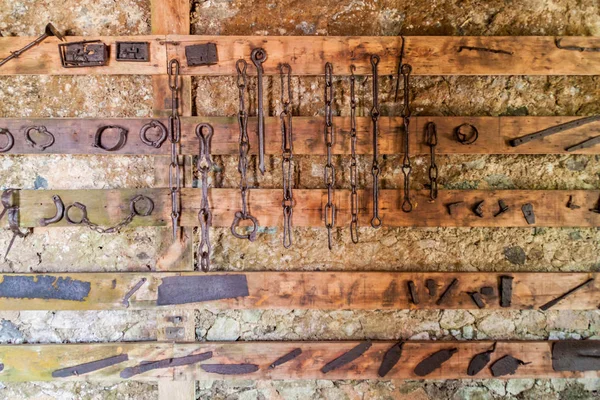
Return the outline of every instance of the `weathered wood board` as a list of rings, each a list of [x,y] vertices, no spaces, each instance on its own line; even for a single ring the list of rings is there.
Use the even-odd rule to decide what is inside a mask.
[[[357,36],[353,37],[315,36],[308,40],[301,36],[234,36],[154,35],[126,37],[66,37],[69,42],[84,40],[100,39],[112,46],[117,41],[149,41],[153,43],[151,51],[152,62],[146,63],[117,63],[113,54],[108,66],[89,68],[63,68],[60,63],[56,38],[51,38],[0,68],[0,75],[31,74],[63,75],[84,74],[147,74],[160,75],[165,73],[167,52],[164,48],[165,42],[169,42],[168,56],[182,59],[182,73],[190,75],[235,75],[235,60],[244,57],[249,61],[252,48],[263,47],[269,56],[264,64],[266,74],[278,74],[278,63],[290,63],[294,75],[321,75],[326,61],[333,62],[335,75],[350,75],[350,64],[356,65],[356,74],[363,75],[371,74],[370,56],[377,53],[380,57],[379,75],[395,75],[403,38],[392,36]],[[560,46],[600,47],[600,39],[596,37],[570,37],[558,38],[546,36],[495,37],[491,36],[455,37],[407,36],[405,47],[405,61],[412,65],[412,75],[596,75],[600,70],[600,52],[565,50],[557,46],[556,39],[562,39]],[[185,57],[185,46],[208,43],[217,44],[219,63],[214,65],[188,67]],[[32,41],[33,37],[0,37],[0,57],[4,57]],[[249,74],[255,73],[254,68],[249,68]]]
[[[438,143],[436,154],[600,154],[600,145],[571,152],[564,150],[569,146],[579,143],[591,137],[600,135],[600,121],[515,147],[509,145],[510,140],[556,125],[575,120],[580,117],[423,117],[413,117],[410,127],[410,154],[427,154],[430,148],[425,144],[424,129],[427,122],[433,122],[437,125]],[[153,120],[146,118],[104,119],[55,119],[0,119],[0,128],[8,129],[15,138],[15,145],[4,154],[139,154],[168,155],[170,151],[168,139],[159,149],[143,143],[140,138],[140,129]],[[181,154],[193,155],[198,153],[198,140],[195,134],[195,127],[200,123],[210,123],[215,129],[211,150],[214,155],[234,155],[239,153],[239,130],[237,118],[225,117],[182,117]],[[294,117],[294,154],[325,155],[326,151],[322,130],[325,120],[321,117]],[[403,132],[402,119],[397,117],[381,117],[379,124],[379,154],[402,154]],[[95,134],[100,127],[116,124],[128,130],[126,145],[120,150],[109,152],[93,146]],[[351,154],[350,117],[334,117],[335,140],[333,154]],[[372,123],[370,117],[357,117],[357,154],[372,154]],[[266,117],[265,121],[266,137],[265,154],[281,154],[280,122],[278,117]],[[55,144],[44,150],[37,149],[26,142],[25,133],[28,127],[45,126],[55,137]],[[478,127],[479,139],[473,145],[464,145],[455,140],[455,129],[464,122]],[[249,118],[250,154],[257,154],[256,118]],[[106,147],[111,147],[118,142],[117,130],[105,130],[102,139]],[[159,137],[159,130],[149,129],[147,135],[148,139],[155,140]],[[158,118],[164,126],[168,128],[168,118]],[[7,139],[0,137],[0,145]],[[159,111],[163,116],[167,111]],[[169,92],[161,95],[171,96]]]
[[[215,379],[381,379],[377,373],[384,355],[395,342],[386,341],[374,342],[367,351],[350,363],[326,373],[320,371],[325,365],[361,343],[354,341],[342,342],[327,341],[323,342],[214,342],[192,343],[140,342],[79,344],[31,345],[0,345],[0,361],[3,365],[0,381],[4,382],[62,380],[84,380],[93,381],[126,379],[137,380],[170,380],[181,381]],[[520,366],[513,375],[506,375],[499,378],[600,378],[600,371],[577,372],[553,371],[551,356],[553,342],[527,341],[497,342],[496,350],[491,356],[491,363],[475,376],[467,376],[467,366],[475,355],[490,349],[494,343],[489,341],[409,341],[404,344],[399,362],[390,370],[384,379],[424,379],[415,374],[414,369],[418,363],[435,352],[446,349],[457,349],[456,353],[440,367],[424,378],[429,379],[488,379],[492,377],[489,366],[505,355],[510,355],[530,364]],[[130,368],[152,361],[168,359],[171,363],[186,360],[179,358],[206,353],[212,358],[183,366],[156,368],[143,373],[130,375],[136,371]],[[58,373],[54,371],[87,363],[127,354],[127,361],[86,373]],[[257,366],[256,372],[234,375],[223,375],[204,371],[205,366],[212,364],[249,364]],[[275,360],[297,348],[303,352],[291,361],[274,368],[268,368]],[[52,377],[53,372],[67,377]]]
[[[411,197],[414,208],[411,213],[404,213],[400,208],[403,194],[401,190],[381,190],[380,195],[380,215],[383,220],[383,226],[396,227],[594,227],[600,226],[600,214],[590,211],[599,202],[600,190],[441,190],[435,202],[429,202],[429,191],[411,191]],[[140,193],[149,196],[154,202],[154,212],[149,217],[136,217],[129,226],[166,226],[170,224],[171,203],[168,189],[122,189],[118,190],[21,190],[17,196],[20,207],[20,225],[24,227],[40,226],[39,219],[55,216],[56,210],[51,195],[58,194],[67,206],[75,202],[82,202],[88,209],[88,217],[94,223],[105,226],[114,225],[130,214],[129,200]],[[319,189],[296,189],[294,193],[295,203],[292,222],[295,227],[323,227],[323,214],[328,191]],[[248,199],[250,212],[257,218],[260,226],[282,226],[283,216],[281,207],[282,189],[250,189]],[[209,199],[213,214],[212,226],[229,227],[241,205],[239,189],[209,189]],[[199,226],[197,215],[201,202],[201,189],[183,188],[181,226]],[[350,221],[350,191],[346,189],[335,190],[334,201],[337,207],[336,226],[346,230]],[[359,226],[368,226],[372,216],[372,190],[358,190],[359,204]],[[534,206],[535,224],[528,224],[522,212],[522,206],[528,202]],[[499,211],[498,202],[502,198],[510,210],[497,217],[492,216]],[[484,217],[477,216],[472,210],[482,200]],[[463,202],[455,208],[455,215],[449,215],[448,203]],[[581,208],[574,210],[566,206],[570,197]],[[72,209],[70,216],[76,221],[82,214],[76,209]],[[68,226],[68,222],[64,219],[51,227]]]
[[[263,272],[225,273],[182,272],[178,273],[109,273],[11,274],[0,275],[0,308],[4,310],[46,310],[187,309],[207,306],[213,309],[347,309],[354,310],[387,309],[478,309],[469,294],[480,291],[484,286],[492,289],[491,295],[482,294],[484,309],[500,309],[500,278],[506,275],[513,278],[511,304],[507,309],[537,309],[587,280],[598,278],[596,273],[513,273],[475,272],[471,273],[397,272]],[[559,302],[551,309],[594,310],[600,303],[600,281],[595,280]],[[407,285],[410,280],[414,282],[418,296],[419,305],[411,302]],[[437,305],[439,299],[454,278],[459,282],[444,300]],[[435,294],[431,296],[426,288],[427,279],[435,282]],[[241,281],[246,285],[246,294],[241,286],[234,284]],[[168,291],[174,285],[180,289],[176,292]],[[222,288],[211,295],[216,287]]]

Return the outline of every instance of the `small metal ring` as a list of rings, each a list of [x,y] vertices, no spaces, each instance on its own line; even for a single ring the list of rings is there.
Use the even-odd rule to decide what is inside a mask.
[[[55,138],[53,134],[47,130],[46,126],[32,126],[27,128],[25,132],[26,142],[32,147],[43,151],[47,148],[52,146],[55,142]],[[31,131],[36,131],[41,134],[45,135],[49,138],[46,143],[39,144],[35,142],[31,136]]]
[[[256,66],[263,63],[267,60],[267,52],[262,48],[256,48],[252,50],[251,55],[251,59]]]
[[[247,239],[252,242],[256,239],[256,236],[258,228],[258,222],[256,218],[252,215],[248,215],[244,216],[242,212],[238,210],[235,215],[233,222],[231,226],[231,232],[233,236],[239,239]],[[238,233],[236,229],[241,221],[245,221],[248,220],[252,222],[252,230],[248,233],[243,235]]]
[[[87,220],[87,209],[85,205],[81,203],[77,202],[75,202],[66,207],[65,212],[65,219],[71,224],[78,225],[82,224],[84,220]],[[82,216],[80,220],[76,221],[70,218],[69,213],[69,212],[72,207],[75,207],[82,211]]]
[[[2,134],[6,136],[8,140],[6,145],[2,147],[0,147],[0,153],[3,153],[8,151],[13,147],[14,143],[14,137],[7,128],[0,128],[0,134]]]
[[[458,142],[464,145],[468,145],[472,144],[476,142],[478,138],[478,132],[477,128],[473,125],[468,123],[464,123],[455,128],[454,135]],[[463,127],[469,127],[472,131],[470,136],[468,136],[462,132]]]
[[[168,135],[167,129],[163,123],[157,120],[152,120],[144,125],[143,125],[140,131],[140,138],[143,143],[151,147],[160,148],[167,138],[167,133]],[[160,137],[153,141],[149,140],[147,137],[147,131],[150,129],[157,129],[157,127],[160,132]]]
[[[371,219],[370,223],[373,228],[376,229],[380,228],[382,225],[382,220],[379,216],[375,216]]]
[[[136,195],[135,197],[131,199],[130,204],[130,211],[137,216],[147,216],[151,215],[154,209],[154,203],[152,199],[146,196],[142,195]],[[146,211],[142,212],[139,212],[136,207],[136,203],[141,202],[139,201],[144,201],[148,203],[148,207]]]
[[[370,61],[372,66],[376,66],[378,65],[380,61],[380,57],[378,55],[374,54],[372,54],[370,58]]]
[[[99,148],[106,151],[111,152],[119,150],[124,147],[126,143],[128,130],[126,128],[116,125],[106,125],[108,126],[103,126],[98,129],[95,135],[93,147]],[[119,140],[115,146],[109,148],[105,147],[102,143],[102,134],[109,129],[117,129],[119,133]]]

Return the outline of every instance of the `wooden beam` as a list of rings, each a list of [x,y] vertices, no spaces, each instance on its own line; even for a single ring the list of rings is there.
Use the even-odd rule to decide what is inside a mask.
[[[382,379],[377,373],[384,355],[395,343],[390,341],[372,342],[372,346],[357,359],[325,374],[320,370],[328,363],[361,343],[354,341],[340,342],[325,341],[321,342],[213,342],[195,343],[135,342],[113,343],[33,345],[0,345],[0,358],[4,367],[0,377],[1,382],[64,380],[79,380],[94,381],[127,379],[136,380],[170,380],[181,381],[215,379]],[[491,354],[491,362],[475,376],[466,375],[468,364],[475,355],[489,350],[495,342],[487,341],[409,341],[404,344],[399,361],[383,379],[424,379],[414,373],[415,366],[438,350],[457,349],[456,353],[440,367],[424,378],[429,379],[488,379],[492,377],[489,366],[507,354],[530,364],[519,366],[514,375],[504,375],[500,379],[521,378],[600,378],[600,371],[577,372],[555,371],[552,364],[552,345],[557,342],[529,341],[497,342],[495,352]],[[53,377],[52,373],[58,370],[126,354],[128,360],[112,366],[87,373],[70,374],[65,377]],[[137,371],[128,368],[159,360],[184,361],[178,358],[204,353],[212,358],[185,366],[158,368],[130,376]],[[254,372],[237,375],[223,375],[207,372],[202,368],[212,364],[253,364],[259,369]],[[300,348],[302,353],[290,361],[275,368],[269,368],[270,364],[280,357]],[[67,370],[60,375],[68,375]]]
[[[486,310],[504,309],[500,306],[499,284],[503,276],[513,277],[511,305],[503,308],[514,310],[537,309],[589,279],[596,279],[555,305],[551,309],[594,310],[600,303],[600,282],[596,273],[506,273],[484,272],[453,273],[407,272],[262,272],[224,273],[182,272],[178,273],[71,273],[37,274],[5,274],[0,276],[0,308],[4,310],[68,310],[169,309],[171,317],[182,314],[180,310],[206,306],[213,309],[304,309],[338,310],[409,309],[478,309],[470,294],[487,286],[492,294],[480,294]],[[210,292],[215,286],[230,287],[234,283],[228,279],[242,280],[247,288],[247,295],[232,297],[222,291],[210,300],[194,297],[200,292]],[[168,285],[178,286],[177,298],[186,298],[186,302],[180,302],[165,295]],[[437,305],[439,298],[454,279],[459,280],[450,295]],[[411,302],[407,285],[409,281],[414,282],[419,304]],[[425,286],[429,279],[435,284],[435,294],[431,296]],[[193,335],[188,340],[193,341]]]
[[[598,203],[600,190],[501,190],[495,191],[473,190],[441,190],[436,202],[429,202],[429,191],[411,191],[414,210],[410,213],[403,213],[400,208],[403,194],[401,190],[381,190],[380,195],[380,212],[384,226],[393,227],[577,227],[600,227],[600,214],[589,211]],[[59,194],[66,206],[76,201],[87,205],[89,220],[100,225],[114,225],[130,214],[129,202],[136,194],[148,195],[154,201],[154,212],[149,217],[136,217],[129,226],[166,226],[170,224],[170,198],[168,189],[121,189],[117,190],[59,190],[53,191],[21,190],[18,195],[20,207],[20,225],[24,227],[39,227],[39,219],[54,216],[56,209],[51,195]],[[293,227],[323,227],[323,211],[326,201],[326,190],[316,189],[295,189],[294,194],[295,204],[293,216]],[[248,202],[250,211],[258,220],[260,226],[282,226],[282,189],[250,189]],[[209,198],[213,213],[212,226],[229,227],[240,206],[240,194],[238,189],[210,189]],[[181,226],[198,226],[198,214],[202,189],[183,188]],[[334,200],[337,207],[337,227],[347,229],[350,219],[350,190],[335,190]],[[359,226],[368,226],[371,216],[371,190],[359,190]],[[527,203],[534,205],[535,224],[528,224],[520,207]],[[511,209],[497,217],[492,217],[499,209],[498,202],[501,198]],[[473,211],[477,203],[484,201],[483,207],[484,217],[478,217]],[[449,214],[447,204],[463,202],[456,207],[454,216]],[[570,196],[580,209],[572,210],[566,206]],[[68,222],[64,219],[51,227],[68,226]],[[81,214],[76,210],[72,210],[72,218],[77,219]]]
[[[62,68],[58,46],[60,42],[56,37],[50,37],[40,44],[25,52],[18,58],[10,61],[0,68],[0,75],[151,75],[164,73],[166,64],[165,35],[146,35],[144,36],[97,36],[85,37],[69,36],[65,38],[69,42],[75,42],[87,40],[100,40],[110,47],[110,57],[106,66],[77,68]],[[130,62],[116,61],[116,41],[142,41],[150,43],[150,62]],[[10,52],[21,48],[33,40],[33,37],[0,37],[0,59],[8,56]],[[69,100],[65,96],[65,101]]]
[[[434,122],[437,127],[438,139],[437,154],[600,154],[600,145],[567,153],[565,148],[600,134],[600,121],[515,147],[510,146],[509,140],[556,125],[575,120],[580,117],[423,117],[412,118],[410,141],[411,154],[428,154],[430,148],[425,144],[424,129],[427,122]],[[7,119],[0,119],[0,127],[8,129],[16,139],[12,149],[4,154],[139,154],[168,155],[170,150],[168,140],[159,149],[143,144],[138,133],[152,119],[144,118],[102,119]],[[198,140],[195,134],[195,128],[199,123],[208,122],[215,128],[211,149],[213,155],[234,155],[239,152],[238,143],[239,129],[236,117],[182,117],[182,137],[181,154],[193,155],[198,153]],[[325,120],[321,117],[294,117],[294,154],[324,155],[326,151],[321,130]],[[402,154],[403,129],[401,117],[383,117],[380,121],[379,150],[381,154]],[[120,125],[128,130],[127,144],[120,150],[110,153],[92,146],[95,134],[99,128],[109,125]],[[333,117],[336,134],[333,154],[350,154],[350,119],[346,117]],[[32,126],[44,126],[55,135],[55,143],[44,151],[25,143],[25,131]],[[281,137],[278,117],[267,117],[265,121],[266,135],[266,154],[281,154]],[[372,154],[372,127],[370,117],[357,117],[358,154]],[[471,145],[462,145],[455,139],[454,130],[463,123],[470,123],[477,127],[479,134],[477,142]],[[118,141],[115,131],[106,130],[102,141],[109,146]],[[250,134],[251,153],[255,155],[257,147],[257,135]],[[256,118],[249,118],[249,132],[256,132]],[[149,130],[148,137],[157,138],[157,131]],[[166,128],[169,119],[159,118]]]
[[[376,54],[380,55],[379,74],[384,75],[396,74],[402,38],[393,36],[369,36],[353,37],[315,36],[307,40],[305,36],[218,36],[170,35],[166,37],[170,44],[169,57],[177,56],[182,62],[182,73],[190,75],[235,75],[235,60],[243,57],[249,60],[252,48],[263,47],[269,55],[264,65],[266,74],[278,74],[277,65],[282,62],[290,63],[294,75],[323,75],[324,62],[333,62],[335,75],[349,75],[349,65],[354,63],[358,75],[371,75],[370,55]],[[413,66],[412,75],[597,75],[600,67],[600,52],[576,51],[557,48],[554,37],[501,37],[485,36],[463,37],[407,36],[404,59]],[[84,74],[164,74],[164,60],[154,59],[149,63],[115,63],[113,54],[108,66],[91,68],[63,68],[60,63],[56,38],[51,38],[0,69],[0,75],[33,74],[63,75]],[[210,42],[217,44],[219,63],[215,65],[188,67],[185,57],[185,46]],[[68,37],[69,41],[100,39],[111,46],[116,41],[146,40],[154,43],[151,53],[162,57],[163,53],[155,50],[156,45],[163,46],[166,38],[162,35],[130,37]],[[30,37],[0,37],[0,59],[34,39]],[[593,37],[564,37],[560,45],[565,46],[600,47],[600,39]],[[249,74],[255,73],[254,68],[249,68]],[[480,49],[501,50],[495,52]]]

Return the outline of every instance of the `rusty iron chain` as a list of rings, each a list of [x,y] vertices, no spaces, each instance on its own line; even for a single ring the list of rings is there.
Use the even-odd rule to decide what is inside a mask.
[[[435,200],[438,195],[438,169],[435,158],[435,149],[438,143],[437,131],[435,123],[430,121],[426,124],[425,129],[425,140],[426,144],[430,147],[430,165],[428,171],[429,178],[430,182],[429,184],[430,190],[430,200]]]
[[[200,176],[202,195],[200,209],[198,213],[198,219],[200,223],[200,235],[199,246],[197,252],[197,259],[199,260],[201,271],[208,272],[210,268],[210,256],[212,248],[210,241],[210,234],[209,229],[212,223],[212,213],[210,208],[208,192],[208,176],[212,168],[211,151],[211,142],[214,131],[213,127],[207,123],[197,124],[195,132],[199,140],[199,149],[198,158],[196,166]]]
[[[240,59],[236,62],[237,78],[237,85],[239,92],[239,100],[238,123],[240,132],[239,139],[238,171],[240,174],[240,191],[241,195],[242,209],[235,213],[231,229],[233,236],[240,239],[247,239],[252,242],[255,240],[258,228],[258,220],[248,212],[248,183],[247,179],[248,157],[250,146],[247,128],[248,120],[248,114],[246,110],[245,95],[247,84],[247,61]],[[245,234],[241,234],[237,232],[238,224],[243,221],[250,221],[252,225],[251,231]]]
[[[403,77],[404,103],[402,114],[404,129],[404,155],[402,169],[404,177],[404,194],[402,206],[402,211],[407,213],[412,211],[413,206],[410,199],[410,177],[412,170],[409,151],[409,127],[411,115],[411,112],[409,100],[410,94],[409,92],[410,76],[412,69],[411,64],[402,64],[401,71]]]
[[[373,159],[371,171],[373,182],[373,216],[371,220],[371,226],[377,230],[382,224],[382,220],[379,215],[379,178],[380,170],[378,158],[378,122],[380,114],[378,96],[379,87],[378,84],[378,65],[380,61],[380,57],[378,55],[372,54],[370,60],[372,66],[373,94],[373,105],[370,113],[373,126]]]
[[[288,249],[292,244],[292,221],[294,201],[293,196],[293,143],[292,120],[292,111],[290,108],[292,96],[291,83],[291,75],[292,71],[289,63],[279,64],[280,77],[281,79],[281,98],[282,110],[280,114],[280,119],[282,139],[282,164],[283,186],[283,198],[282,202],[283,214],[283,246]]]
[[[116,225],[108,228],[103,228],[97,224],[90,221],[87,212],[87,207],[83,204],[79,202],[75,202],[67,206],[64,213],[66,221],[74,225],[85,225],[98,233],[107,234],[120,232],[122,228],[131,223],[136,216],[147,216],[151,215],[154,209],[154,203],[152,199],[144,195],[137,195],[131,199],[129,205],[130,213],[120,222]],[[73,219],[69,214],[70,210],[74,207],[80,210],[82,214],[79,220]],[[148,205],[144,211],[139,211],[136,204],[143,201]]]
[[[325,65],[325,122],[324,137],[327,154],[326,164],[324,170],[324,180],[327,190],[327,202],[324,209],[324,214],[325,226],[327,230],[328,240],[328,249],[332,250],[332,231],[335,226],[335,221],[336,207],[333,199],[334,195],[335,177],[335,168],[332,161],[332,148],[334,143],[335,137],[332,112],[333,90],[333,66],[328,61]]]
[[[262,65],[267,60],[267,52],[262,48],[254,48],[251,53],[251,60],[255,66],[257,71],[257,99],[258,111],[257,109],[258,124],[257,135],[258,133],[259,161],[259,169],[263,176],[266,170],[265,163],[265,134],[264,111],[264,104],[263,91],[264,93],[263,79],[264,69]]]
[[[19,206],[14,205],[12,201],[13,194],[18,190],[15,189],[5,189],[0,198],[3,209],[0,215],[0,221],[7,213],[7,217],[9,228],[13,234],[4,256],[5,262],[17,236],[24,239],[34,231],[30,228],[26,228],[25,231],[21,231],[19,225]]]
[[[356,149],[357,145],[356,106],[357,108],[357,103],[355,93],[355,86],[356,78],[354,74],[356,67],[351,64],[350,69],[351,74],[350,81],[350,111],[351,129],[350,133],[351,137],[351,153],[350,174],[351,196],[351,218],[350,227],[351,239],[354,244],[358,243],[358,195],[357,190],[358,170]]]
[[[171,161],[169,165],[169,184],[172,207],[171,220],[172,220],[173,240],[177,239],[181,209],[181,197],[180,193],[181,185],[181,173],[178,155],[178,147],[181,136],[181,122],[179,114],[179,99],[181,87],[180,64],[178,60],[172,59],[169,63],[168,67],[169,87],[171,91],[171,114],[169,118],[169,140],[171,144]]]

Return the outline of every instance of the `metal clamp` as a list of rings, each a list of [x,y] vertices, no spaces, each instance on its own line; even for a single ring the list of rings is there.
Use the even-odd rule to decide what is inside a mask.
[[[233,222],[231,228],[231,232],[233,236],[239,239],[247,239],[251,241],[255,241],[258,228],[258,223],[257,219],[253,216],[248,214],[244,216],[242,212],[238,210],[235,214]],[[241,221],[252,221],[252,230],[248,233],[243,235],[238,233],[236,229]]]
[[[455,128],[454,135],[458,142],[464,145],[468,145],[472,144],[476,142],[478,138],[478,132],[477,128],[473,125],[468,123],[464,123]],[[463,132],[463,128],[470,128],[470,132]]]
[[[109,152],[117,151],[124,147],[126,143],[128,130],[126,128],[116,125],[109,125],[100,127],[97,131],[95,135],[93,146]],[[111,147],[105,147],[102,143],[102,134],[109,129],[117,129],[119,133],[119,140],[115,146]]]
[[[43,151],[47,148],[52,146],[55,142],[55,138],[53,134],[47,130],[46,126],[32,126],[27,128],[25,132],[26,142],[32,147]],[[39,143],[35,142],[31,136],[31,131],[36,131],[40,134],[47,136],[47,141],[44,143]]]
[[[163,123],[157,120],[152,120],[144,125],[143,125],[140,131],[140,138],[143,143],[151,147],[160,148],[166,139],[168,134],[167,129]],[[159,129],[160,135],[156,140],[152,141],[147,138],[147,132],[151,129]]]
[[[87,214],[87,209],[85,205],[79,202],[75,202],[66,207],[64,215],[66,220],[71,224],[78,225],[82,224],[82,223],[88,219]],[[82,213],[82,215],[79,221],[74,220],[70,218],[69,213],[69,212],[72,207],[75,207],[79,209]]]
[[[0,147],[0,153],[3,153],[8,151],[13,147],[14,143],[14,137],[7,128],[0,128],[0,135],[5,135],[7,138],[7,142],[5,146]]]
[[[154,209],[154,203],[152,199],[146,196],[142,195],[137,195],[130,200],[130,209],[131,213],[137,216],[147,216],[151,215]],[[136,206],[137,203],[142,201],[147,203],[147,209],[143,212],[139,211]]]
[[[53,195],[52,198],[56,207],[56,212],[54,216],[50,218],[44,218],[40,219],[39,224],[44,227],[49,225],[55,223],[59,222],[63,217],[65,209],[64,204],[61,198],[57,195]]]

